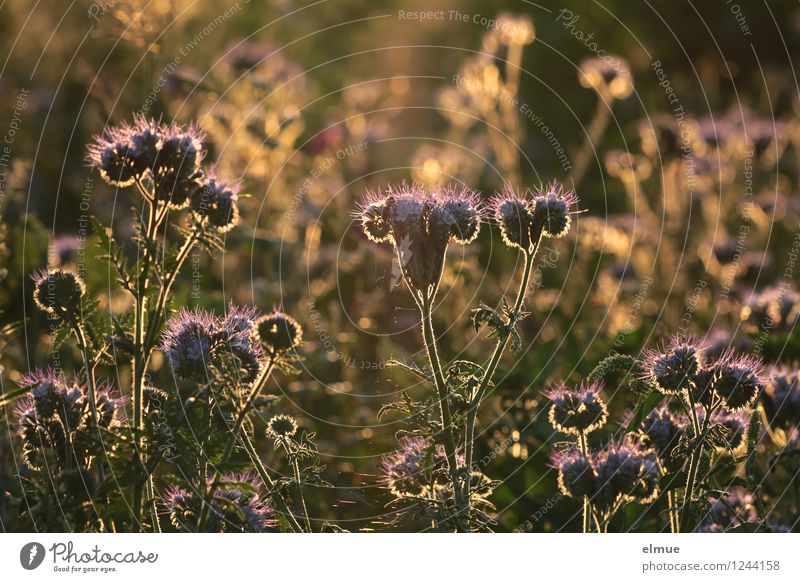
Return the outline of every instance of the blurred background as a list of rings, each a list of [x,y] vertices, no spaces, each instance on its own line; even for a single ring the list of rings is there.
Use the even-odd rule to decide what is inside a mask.
[[[582,211],[568,239],[548,242],[542,252],[520,351],[505,356],[495,392],[482,410],[477,458],[487,458],[485,473],[503,482],[493,497],[499,530],[570,531],[580,529],[579,502],[561,498],[547,457],[558,437],[546,421],[541,390],[559,379],[579,380],[612,351],[635,354],[675,333],[691,333],[716,346],[757,346],[769,363],[792,363],[798,356],[794,327],[797,269],[790,269],[797,232],[800,122],[795,62],[800,42],[800,7],[794,2],[753,2],[495,1],[217,1],[123,0],[62,2],[10,0],[1,7],[0,123],[0,324],[25,323],[2,346],[2,374],[12,385],[24,371],[50,364],[53,357],[46,320],[32,308],[30,273],[40,267],[85,261],[87,282],[106,309],[122,313],[129,301],[97,259],[85,219],[92,214],[112,225],[119,240],[130,240],[129,193],[106,186],[84,163],[86,144],[106,127],[140,115],[197,124],[209,134],[210,158],[245,183],[240,227],[228,233],[220,260],[198,255],[176,286],[175,304],[223,310],[229,301],[270,309],[281,304],[305,329],[303,373],[277,379],[271,388],[285,397],[277,407],[317,434],[326,479],[334,485],[307,494],[311,516],[352,530],[380,528],[390,496],[378,478],[380,456],[395,448],[399,419],[376,414],[414,380],[405,372],[387,368],[387,360],[423,361],[417,311],[393,272],[391,251],[367,241],[351,216],[365,190],[401,180],[464,183],[488,195],[508,184],[523,188],[556,179],[575,183]],[[494,306],[514,290],[518,256],[502,245],[493,228],[485,228],[474,245],[451,248],[435,318],[444,359],[488,359],[492,343],[473,331],[468,315],[482,301]],[[15,473],[12,427],[6,415],[0,452],[0,480]],[[608,385],[613,433],[637,397]],[[127,387],[129,370],[126,362],[102,374]],[[660,526],[660,517],[632,507],[627,518]],[[153,362],[154,381],[170,381],[162,359]],[[602,68],[604,55],[624,64],[624,74]],[[79,364],[67,345],[60,357],[65,369]],[[779,309],[767,330],[758,315]]]

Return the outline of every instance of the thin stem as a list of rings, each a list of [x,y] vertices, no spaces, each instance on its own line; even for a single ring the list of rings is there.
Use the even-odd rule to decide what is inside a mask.
[[[290,463],[293,469],[294,477],[297,489],[299,501],[302,511],[306,528],[308,532],[312,532],[311,524],[305,500],[303,495],[301,478],[298,459],[296,455],[290,455]]]
[[[691,387],[687,389],[689,405],[692,413],[692,417],[695,428],[696,441],[694,444],[690,458],[690,462],[680,519],[680,531],[686,533],[691,515],[691,508],[693,500],[696,476],[702,451],[702,444],[708,431],[710,424],[710,418],[713,411],[707,408],[702,428],[700,426],[699,420],[697,415],[695,402]]]
[[[260,459],[250,438],[245,432],[241,432],[239,436],[245,450],[249,456],[263,482],[269,487],[271,499],[281,513],[286,516],[289,525],[293,532],[298,533],[303,533],[303,529],[281,495],[280,495],[274,482],[269,475],[266,469]]]
[[[575,187],[580,183],[588,167],[591,158],[592,151],[601,138],[609,123],[613,106],[615,100],[613,96],[606,94],[598,93],[598,99],[597,106],[592,120],[586,134],[586,137],[578,153],[575,158],[575,164],[569,179]]]
[[[90,399],[91,417],[93,430],[97,430],[102,445],[102,435],[100,431],[99,426],[97,407],[97,396],[96,381],[93,361],[90,357],[88,345],[85,334],[81,325],[76,323],[74,326],[74,330],[82,357],[88,385]],[[98,475],[101,482],[105,481],[105,474],[102,460],[98,458]],[[105,457],[105,448],[103,445],[103,452]]]
[[[435,335],[432,323],[431,299],[430,295],[424,298],[420,310],[422,322],[424,344],[430,362],[439,399],[439,405],[442,424],[442,439],[447,459],[450,476],[452,483],[458,516],[456,522],[458,532],[468,531],[468,527],[464,523],[464,517],[468,519],[468,515],[461,515],[461,511],[468,511],[464,498],[458,470],[454,434],[454,425],[448,397],[449,396],[437,349]]]
[[[583,499],[583,504],[582,529],[583,533],[588,533],[590,526],[591,510],[590,501],[588,495],[585,495]],[[579,436],[579,440],[581,451],[584,457],[588,457],[588,449],[586,433],[582,431]]]
[[[470,402],[466,420],[465,451],[465,462],[467,467],[471,467],[473,455],[475,426],[479,407],[493,377],[511,334],[499,338],[480,384]],[[535,256],[541,240],[541,233],[534,244],[532,244],[530,249],[523,251],[524,257],[523,274],[511,316],[514,321],[510,323],[514,325],[520,313],[527,292],[534,263]]]
[[[229,460],[233,453],[236,441],[246,418],[255,399],[265,385],[275,367],[276,362],[274,358],[270,359],[258,378],[254,383],[248,395],[237,416],[231,433],[231,437],[228,441],[219,465],[223,465]],[[219,484],[221,476],[219,472],[217,472],[208,492],[199,517],[197,530],[202,531],[207,519],[211,500],[214,491]]]

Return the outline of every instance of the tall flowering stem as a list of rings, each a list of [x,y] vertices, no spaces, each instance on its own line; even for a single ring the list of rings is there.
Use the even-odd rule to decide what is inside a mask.
[[[217,177],[215,171],[203,168],[205,135],[194,126],[183,127],[176,124],[163,124],[137,115],[132,123],[109,128],[89,147],[87,162],[100,172],[102,178],[111,185],[119,188],[133,186],[143,199],[137,243],[141,252],[133,274],[129,277],[127,266],[122,255],[116,252],[112,258],[123,286],[133,295],[132,366],[133,426],[137,451],[140,456],[144,445],[143,434],[144,389],[148,366],[161,328],[166,318],[167,301],[174,283],[192,248],[202,240],[214,247],[216,242],[215,233],[225,233],[238,223],[238,185],[224,182]],[[191,210],[188,218],[189,228],[174,264],[159,263],[159,242],[170,214],[187,208]],[[133,492],[133,518],[140,526],[144,485],[151,491],[153,486],[147,478],[144,483],[136,483]],[[105,234],[109,246],[113,245],[112,239]],[[157,525],[158,520],[154,510],[153,523]],[[150,310],[151,300],[156,307]]]

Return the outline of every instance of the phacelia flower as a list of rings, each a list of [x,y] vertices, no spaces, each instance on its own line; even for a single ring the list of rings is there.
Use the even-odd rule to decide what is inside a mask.
[[[210,225],[221,233],[228,232],[237,225],[239,220],[238,197],[242,186],[236,182],[227,182],[219,178],[216,174],[212,173],[204,178],[201,184],[193,193],[191,203],[193,213],[197,220]]]
[[[106,129],[103,134],[95,138],[96,143],[90,146],[87,155],[87,162],[91,165],[97,167],[103,180],[113,186],[124,187],[131,185],[135,179],[141,176],[140,169],[137,163],[137,157],[135,149],[130,139],[130,128],[126,125]]]
[[[744,524],[758,522],[758,515],[755,504],[755,497],[750,493],[740,488],[734,488],[712,502],[707,514],[697,529],[701,532],[724,532]]]
[[[729,410],[735,411],[744,409],[753,403],[760,393],[766,381],[760,376],[762,369],[762,363],[759,359],[743,355],[737,355],[729,351],[718,360],[708,367],[712,378],[711,384],[716,392],[722,399],[724,406]]]
[[[81,316],[81,300],[87,291],[82,279],[72,272],[61,269],[52,269],[37,272],[32,276],[35,286],[33,295],[35,304],[44,312],[57,317],[71,320]]]
[[[600,507],[610,507],[620,498],[645,504],[655,499],[658,494],[658,485],[661,473],[655,453],[644,449],[636,442],[621,442],[611,441],[604,450],[596,454],[594,464],[598,477],[598,492],[592,499]]]
[[[162,342],[162,349],[171,365],[174,372],[180,378],[188,380],[204,380],[207,375],[207,369],[211,362],[212,350],[218,341],[217,326],[216,320],[213,314],[199,310],[191,311],[183,309],[169,321]]]
[[[490,200],[489,206],[492,217],[498,224],[503,242],[508,246],[528,250],[532,242],[530,236],[530,231],[533,220],[532,213],[532,202],[528,194],[518,194],[508,187]]]
[[[459,190],[451,186],[439,187],[427,193],[422,186],[403,184],[390,187],[383,192],[368,193],[358,208],[357,216],[367,237],[374,242],[391,242],[394,246],[402,273],[412,292],[430,293],[431,289],[435,290],[440,280],[447,249],[450,242],[465,244],[474,241],[479,232],[481,219],[480,199],[477,194],[466,188]]]
[[[253,382],[264,365],[265,356],[263,348],[259,342],[255,340],[254,335],[255,323],[258,316],[257,310],[250,306],[239,306],[231,305],[227,314],[218,326],[220,338],[224,348],[228,349],[238,360],[246,373],[243,379],[247,382]]]
[[[287,353],[297,348],[302,341],[303,331],[299,323],[289,315],[276,310],[272,313],[263,316],[257,319],[254,326],[254,334],[268,354],[274,356]]]
[[[553,402],[548,418],[555,429],[567,434],[581,435],[589,433],[603,426],[606,422],[608,414],[606,405],[600,395],[601,385],[596,383],[582,383],[579,387],[572,389],[563,384],[544,393]]]
[[[379,464],[383,475],[383,479],[393,493],[399,497],[420,495],[424,487],[423,462],[428,447],[425,440],[419,437],[406,437],[400,440],[400,449],[384,456]]]
[[[795,427],[800,425],[800,374],[797,370],[786,367],[776,369],[766,384],[761,399],[771,425],[787,428]]]
[[[699,346],[692,341],[675,338],[664,352],[656,351],[648,351],[645,355],[645,366],[647,378],[652,379],[659,390],[668,395],[677,394],[690,387],[694,381],[701,367],[701,351]]]
[[[266,431],[268,436],[274,439],[291,438],[296,434],[298,427],[296,420],[292,416],[280,414],[273,417],[268,421]]]
[[[672,452],[678,444],[685,432],[686,420],[672,413],[666,404],[662,404],[653,410],[643,419],[640,430],[648,442],[656,451],[663,464],[667,464],[671,459]]]
[[[553,181],[544,188],[533,191],[532,206],[533,225],[541,228],[544,236],[558,238],[565,236],[568,232],[572,221],[569,208],[577,204],[578,200],[574,190],[564,188],[563,184]]]
[[[558,486],[563,494],[575,498],[590,497],[595,494],[597,486],[597,476],[591,458],[575,448],[564,452],[560,451],[555,453],[551,458],[552,466],[558,470]]]
[[[579,80],[581,85],[586,88],[592,88],[604,97],[618,99],[625,99],[633,93],[634,86],[630,68],[626,60],[620,57],[610,55],[606,55],[601,58],[593,58],[585,60],[580,64]]]
[[[272,508],[268,502],[265,488],[259,477],[252,473],[242,473],[225,475],[212,494],[211,506],[208,511],[207,532],[245,532],[258,533],[271,530],[277,525]],[[170,486],[164,493],[161,503],[173,526],[180,531],[194,531],[199,517],[202,511],[203,499],[196,486],[190,491],[182,487]]]

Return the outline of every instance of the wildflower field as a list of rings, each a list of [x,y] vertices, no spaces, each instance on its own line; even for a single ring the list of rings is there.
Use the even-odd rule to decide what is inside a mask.
[[[798,532],[800,528],[800,93],[796,72],[800,45],[800,5],[790,2],[479,1],[105,0],[0,2],[3,49],[0,89],[0,532]]]

